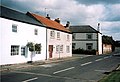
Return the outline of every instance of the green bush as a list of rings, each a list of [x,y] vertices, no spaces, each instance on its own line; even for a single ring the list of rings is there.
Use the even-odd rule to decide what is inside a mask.
[[[96,50],[88,50],[80,49],[81,48],[73,50],[72,49],[72,53],[75,54],[85,54],[92,55],[96,55]]]

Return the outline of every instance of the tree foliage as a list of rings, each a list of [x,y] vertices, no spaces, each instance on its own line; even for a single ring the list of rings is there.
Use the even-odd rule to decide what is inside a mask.
[[[41,44],[36,43],[36,44],[32,42],[28,42],[26,46],[30,49],[28,50],[32,52],[35,51],[41,51]]]

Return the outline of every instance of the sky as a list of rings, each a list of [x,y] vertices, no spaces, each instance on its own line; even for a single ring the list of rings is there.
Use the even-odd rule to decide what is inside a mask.
[[[46,14],[49,14],[52,20],[53,19],[60,18],[61,22],[61,24],[65,25],[67,21],[70,21],[70,24],[73,25],[90,25],[94,28],[97,29],[97,26],[99,22],[100,24],[100,30],[103,35],[112,36],[114,40],[120,40],[120,0],[0,0],[2,5],[19,11],[25,13],[28,11],[34,13],[44,16],[46,16]]]

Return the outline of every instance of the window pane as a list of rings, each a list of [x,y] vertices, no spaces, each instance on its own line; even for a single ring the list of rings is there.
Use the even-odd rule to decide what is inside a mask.
[[[13,23],[12,28],[12,32],[17,32],[17,25],[14,25]]]
[[[11,55],[19,55],[19,46],[15,45],[12,45],[11,48]]]
[[[35,29],[34,32],[35,35],[38,35],[38,29]]]
[[[25,47],[21,47],[21,55],[25,55]]]

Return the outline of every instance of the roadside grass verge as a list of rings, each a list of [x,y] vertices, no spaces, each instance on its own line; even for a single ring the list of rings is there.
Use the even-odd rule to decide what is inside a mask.
[[[113,71],[109,74],[99,81],[100,82],[120,82],[120,70],[115,70],[117,71]]]

